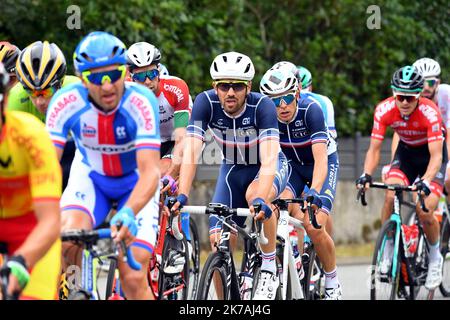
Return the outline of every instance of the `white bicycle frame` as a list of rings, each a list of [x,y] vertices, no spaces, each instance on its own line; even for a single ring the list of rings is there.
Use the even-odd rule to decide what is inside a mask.
[[[294,261],[293,251],[289,237],[289,224],[291,224],[295,227],[300,228],[303,226],[301,221],[290,216],[287,210],[280,210],[280,214],[278,222],[277,235],[284,240],[282,275],[280,284],[282,289],[281,292],[281,296],[282,300],[286,300],[287,292],[287,286],[290,286],[292,295],[292,299],[304,299],[304,296],[301,283],[299,278],[297,269],[295,265],[295,259]],[[288,273],[291,274],[290,281],[288,284]],[[285,272],[286,269],[289,272]]]

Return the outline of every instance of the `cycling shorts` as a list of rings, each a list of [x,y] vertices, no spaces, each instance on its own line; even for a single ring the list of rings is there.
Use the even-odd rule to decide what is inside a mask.
[[[430,159],[429,149],[427,144],[417,147],[412,147],[407,145],[400,141],[397,148],[389,171],[386,176],[386,179],[393,178],[401,179],[405,185],[412,185],[418,177],[422,177],[425,173]],[[430,186],[431,191],[439,197],[442,195],[444,183],[446,165],[448,160],[445,142],[444,142],[442,164],[440,169],[433,180],[431,181]]]
[[[254,180],[258,180],[259,175],[260,165],[240,165],[228,164],[222,163],[219,175],[216,185],[216,187],[212,202],[215,203],[220,203],[231,208],[248,208],[248,204],[246,198],[247,189]],[[285,188],[287,183],[288,165],[287,160],[284,154],[280,151],[278,159],[276,172],[273,186],[276,191],[277,198]],[[216,215],[210,215],[209,219],[210,235],[218,232],[221,228],[221,223]],[[231,219],[239,226],[244,227],[245,223],[246,217],[240,217],[236,216]]]
[[[138,175],[137,170],[129,174],[122,177],[109,177],[101,175],[93,171],[85,164],[81,160],[81,154],[77,153],[73,162],[67,187],[63,193],[61,200],[61,209],[63,212],[71,210],[77,210],[86,213],[89,217],[93,228],[97,227],[103,223],[110,211],[113,203],[117,203],[118,211],[125,205],[138,179]],[[158,227],[159,203],[159,183],[157,189],[150,200],[136,216],[136,222],[138,230],[133,246],[137,246],[152,252],[155,244]]]
[[[172,157],[172,153],[174,148],[175,142],[173,141],[169,141],[161,143],[160,153],[161,157],[161,159],[171,159]]]
[[[320,198],[322,202],[322,210],[329,215],[332,211],[334,201],[336,193],[336,189],[339,171],[339,161],[337,152],[328,155],[328,169],[327,176],[320,192]],[[305,188],[310,188],[313,176],[314,165],[303,165],[298,162],[290,160],[289,163],[289,173],[287,187],[293,194],[295,198],[300,197],[304,191],[306,192]]]

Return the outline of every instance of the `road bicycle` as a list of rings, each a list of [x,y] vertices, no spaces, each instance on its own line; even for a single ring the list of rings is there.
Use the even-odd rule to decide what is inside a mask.
[[[261,264],[260,249],[257,243],[267,244],[268,242],[263,233],[262,223],[259,220],[252,223],[249,230],[239,227],[231,220],[233,215],[251,217],[249,209],[245,208],[241,208],[233,209],[221,204],[215,203],[211,203],[207,206],[183,206],[182,211],[191,214],[213,214],[217,215],[221,224],[220,238],[216,243],[216,251],[209,254],[202,271],[201,274],[196,296],[196,300],[250,300],[252,291],[251,282],[258,273]],[[239,274],[237,272],[232,252],[230,248],[230,238],[232,232],[237,233],[243,238],[245,244],[243,268]],[[254,211],[259,212],[259,208],[257,206]]]
[[[83,247],[81,265],[81,279],[79,279],[79,274],[75,272],[75,283],[72,283],[73,288],[69,292],[68,300],[88,300],[113,299],[117,299],[117,296],[121,294],[119,276],[117,269],[117,264],[119,255],[119,251],[124,252],[123,259],[134,270],[140,270],[141,266],[133,257],[130,247],[127,248],[124,241],[117,245],[110,241],[109,245],[99,246],[99,241],[103,239],[111,239],[111,230],[107,228],[92,230],[68,230],[61,233],[61,240],[73,242]],[[108,273],[105,293],[102,297],[97,283],[100,272],[98,267],[103,265],[108,265]],[[66,277],[70,278],[66,271]]]
[[[420,289],[425,283],[428,268],[429,252],[428,242],[426,240],[423,229],[417,217],[415,217],[413,225],[404,224],[401,215],[401,208],[403,192],[416,192],[415,186],[406,186],[395,184],[387,184],[374,182],[370,184],[370,188],[377,188],[390,190],[395,192],[393,212],[390,217],[383,225],[378,236],[373,256],[371,270],[371,281],[370,296],[371,300],[394,300],[398,298],[403,298],[413,300],[417,298]],[[362,187],[358,192],[357,196],[357,200],[361,200],[362,205],[366,206],[365,191]],[[422,209],[427,213],[423,197],[419,195],[418,200]],[[434,290],[429,290],[427,298],[432,299],[434,295]],[[393,243],[393,248],[388,242]]]
[[[320,283],[322,271],[313,246],[309,241],[304,242],[304,252],[301,258],[305,273],[304,277],[300,279],[294,256],[294,249],[290,233],[289,224],[297,228],[302,228],[302,222],[290,216],[288,210],[288,204],[293,203],[300,204],[302,209],[305,200],[300,198],[293,199],[277,199],[271,202],[278,208],[279,212],[277,235],[277,242],[276,251],[278,268],[278,272],[280,279],[279,293],[275,299],[279,300],[304,299],[311,300],[320,296]],[[313,226],[318,229],[322,227],[318,223],[310,205],[307,206],[308,213]]]

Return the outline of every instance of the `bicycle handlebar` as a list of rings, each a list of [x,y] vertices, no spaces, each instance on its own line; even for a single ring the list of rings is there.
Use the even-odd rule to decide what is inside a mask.
[[[219,216],[223,216],[234,215],[246,217],[252,216],[248,208],[230,208],[222,204],[216,203],[211,203],[207,206],[184,206],[182,211],[191,214],[214,214]],[[265,236],[262,221],[258,220],[260,221],[256,221],[257,232],[258,238],[259,243],[263,245],[268,244],[268,240]]]
[[[103,229],[91,230],[69,230],[61,233],[61,241],[70,241],[79,242],[87,244],[92,244],[96,243],[100,239],[111,239],[111,231],[108,227]],[[141,270],[141,264],[135,260],[130,247],[127,248],[124,241],[121,241],[119,245],[120,245],[121,249],[124,254],[124,261],[134,270]]]
[[[374,183],[370,183],[369,188],[372,188],[385,189],[397,192],[417,192],[417,190],[415,186],[414,185],[408,186],[397,184],[388,184],[377,182],[372,182]],[[360,199],[362,206],[367,206],[367,202],[365,198],[365,189],[363,188],[359,188],[358,191],[356,200],[359,201]],[[418,196],[421,208],[424,212],[429,212],[428,207],[427,209],[425,205],[424,196],[420,193],[418,193]]]
[[[304,206],[304,202],[307,202],[307,209],[309,217],[309,219],[311,223],[315,229],[320,229],[323,227],[317,222],[316,215],[314,212],[314,210],[311,205],[311,201],[306,200],[308,199],[300,198],[293,198],[291,199],[276,199],[272,201],[272,204],[283,207],[286,207],[287,210],[287,205],[290,203],[297,203],[301,205],[301,209],[304,211],[305,210]]]

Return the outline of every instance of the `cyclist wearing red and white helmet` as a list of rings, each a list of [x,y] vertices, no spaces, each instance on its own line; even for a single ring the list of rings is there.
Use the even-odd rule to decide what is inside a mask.
[[[177,177],[181,163],[183,144],[183,139],[186,134],[186,129],[190,115],[192,103],[189,93],[189,89],[185,81],[178,77],[162,75],[161,64],[161,54],[159,49],[151,44],[146,42],[137,42],[129,47],[127,54],[127,62],[132,81],[142,84],[153,91],[157,98],[159,103],[161,146],[161,158],[160,162],[161,172],[163,179],[167,177],[171,181],[175,180],[171,177]]]

